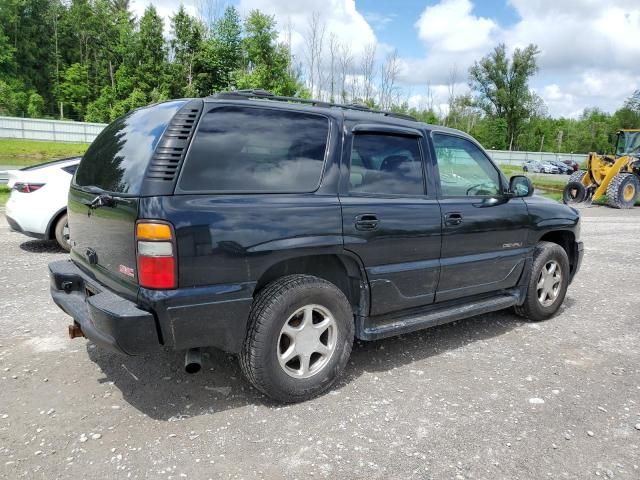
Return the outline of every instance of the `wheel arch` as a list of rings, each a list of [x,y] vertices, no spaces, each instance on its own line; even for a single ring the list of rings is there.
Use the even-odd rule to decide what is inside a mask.
[[[67,213],[67,207],[65,206],[56,212],[52,217],[48,224],[46,229],[45,234],[46,239],[51,240],[55,238],[54,231],[56,225],[59,220],[63,215]]]
[[[254,297],[267,285],[277,279],[287,275],[296,274],[312,275],[328,281],[335,285],[345,294],[355,314],[368,311],[369,297],[365,270],[358,260],[347,254],[319,254],[317,255],[306,255],[293,257],[277,262],[264,271],[257,281],[253,295]]]
[[[570,272],[571,277],[575,273],[577,265],[577,257],[576,240],[574,232],[567,230],[555,230],[543,234],[538,240],[538,242],[544,241],[557,244],[563,248],[567,254],[569,260]]]

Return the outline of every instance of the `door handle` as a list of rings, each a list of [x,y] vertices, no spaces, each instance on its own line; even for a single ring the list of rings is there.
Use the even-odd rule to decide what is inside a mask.
[[[369,230],[373,230],[377,228],[379,221],[378,217],[374,214],[363,214],[355,217],[355,223],[356,229],[365,231]]]
[[[445,214],[445,224],[450,226],[454,226],[459,225],[463,222],[463,217],[461,213],[457,212],[451,212],[453,213],[449,213]]]

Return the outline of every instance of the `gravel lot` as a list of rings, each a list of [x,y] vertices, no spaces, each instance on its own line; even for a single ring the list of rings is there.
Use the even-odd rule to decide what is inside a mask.
[[[348,369],[334,391],[304,404],[281,406],[266,399],[246,384],[233,357],[213,350],[207,351],[203,372],[191,377],[182,372],[183,355],[171,352],[132,359],[97,350],[84,339],[68,340],[65,333],[69,319],[49,299],[46,263],[65,256],[51,244],[10,233],[4,218],[0,218],[0,431],[0,478],[80,479],[129,478],[294,478],[441,479],[640,478],[640,208],[625,212],[595,206],[584,211],[583,236],[586,247],[584,266],[571,287],[560,315],[544,323],[525,323],[509,312],[491,314],[400,337],[356,345]]]

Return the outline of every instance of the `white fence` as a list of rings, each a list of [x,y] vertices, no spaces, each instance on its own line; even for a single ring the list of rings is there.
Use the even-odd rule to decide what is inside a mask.
[[[561,153],[539,152],[514,151],[494,150],[488,150],[488,152],[496,163],[503,164],[521,165],[525,162],[531,160],[543,161],[556,160],[572,160],[580,163],[586,160],[589,155],[583,154]]]
[[[107,124],[66,121],[33,119],[10,117],[0,117],[0,137],[26,139],[91,143]],[[520,165],[529,160],[574,160],[579,163],[587,159],[587,155],[581,154],[534,152],[494,150],[487,150],[496,163]]]
[[[11,138],[84,143],[91,143],[107,124],[80,122],[36,119],[12,117],[0,117],[0,137]]]

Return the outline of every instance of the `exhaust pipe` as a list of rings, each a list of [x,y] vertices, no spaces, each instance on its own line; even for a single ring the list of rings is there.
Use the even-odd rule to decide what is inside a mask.
[[[200,371],[201,367],[202,357],[200,348],[191,348],[186,351],[185,358],[185,371],[190,374],[194,374]]]
[[[85,336],[79,324],[74,322],[73,324],[68,326],[68,334],[71,340],[72,339],[80,337],[85,337]]]

